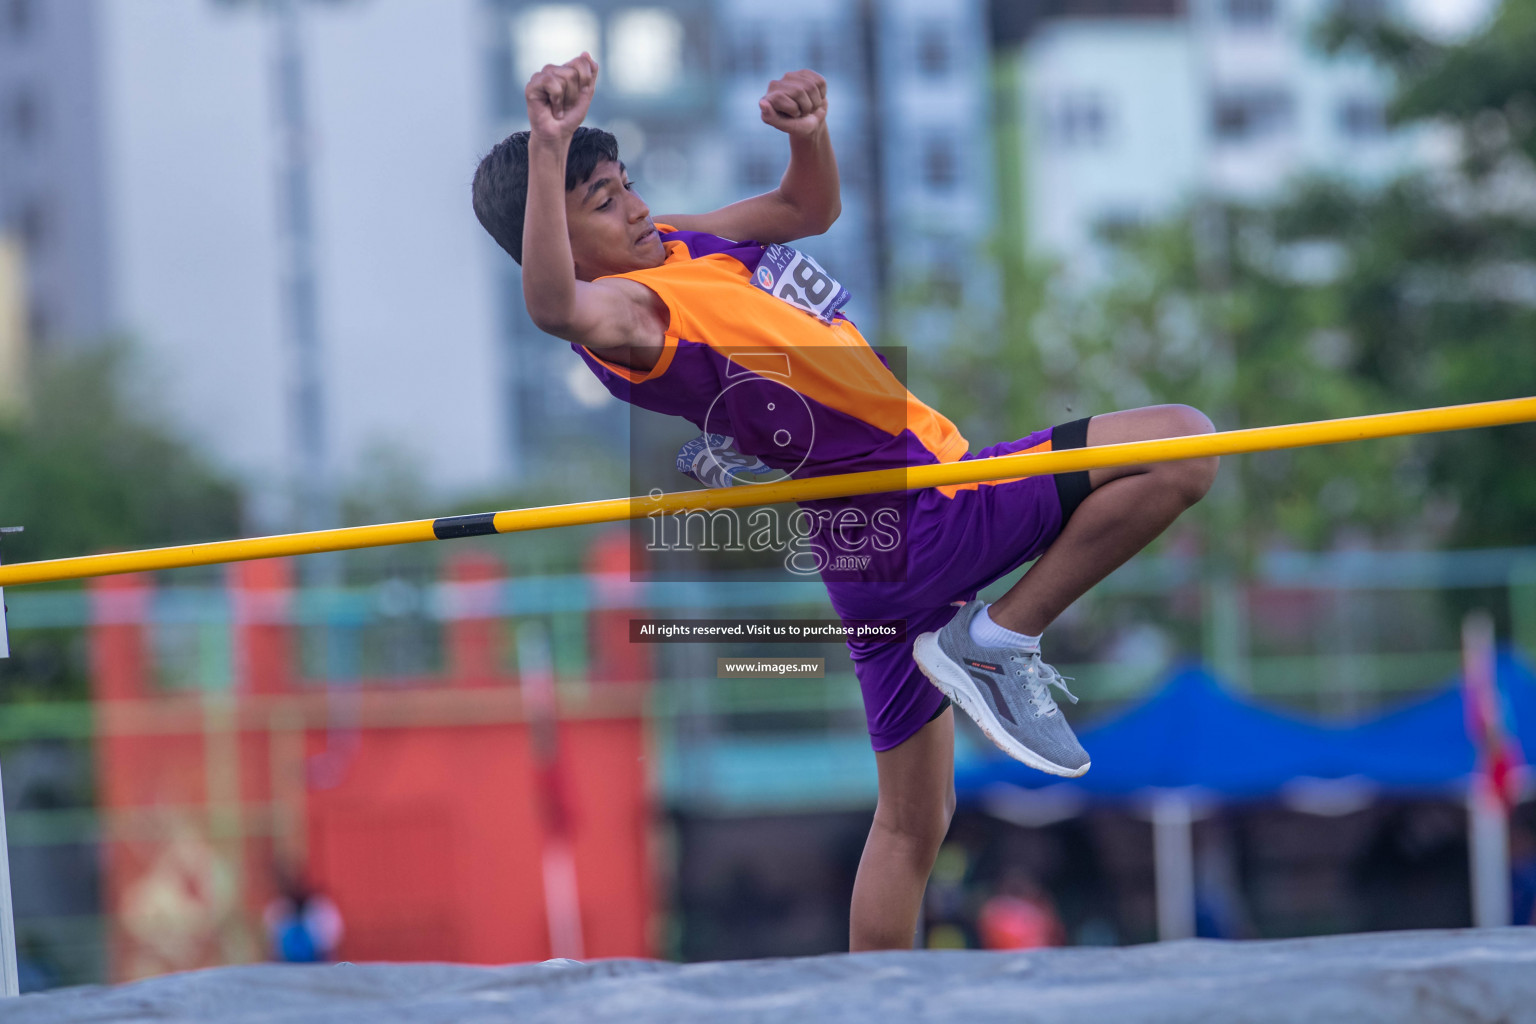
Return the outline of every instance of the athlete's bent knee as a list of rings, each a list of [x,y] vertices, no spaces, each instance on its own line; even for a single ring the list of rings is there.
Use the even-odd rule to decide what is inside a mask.
[[[1219,467],[1219,459],[1214,457],[1191,460],[1184,464],[1186,468],[1181,481],[1181,489],[1182,495],[1187,504],[1192,506],[1203,498],[1213,486]]]
[[[1189,436],[1214,432],[1215,428],[1208,416],[1198,409],[1187,405],[1171,405],[1164,408],[1175,429],[1168,436]]]
[[[1173,483],[1185,504],[1191,506],[1203,498],[1213,485],[1219,468],[1219,458],[1209,457],[1168,464],[1173,478]],[[1174,436],[1191,436],[1213,433],[1215,428],[1209,417],[1196,408],[1185,405],[1168,406],[1169,415],[1177,427]]]
[[[875,826],[901,842],[928,857],[934,856],[947,835],[955,810],[955,799],[952,789],[940,807],[933,808],[927,813],[918,814],[910,813],[903,814],[883,813],[878,804],[875,816]]]

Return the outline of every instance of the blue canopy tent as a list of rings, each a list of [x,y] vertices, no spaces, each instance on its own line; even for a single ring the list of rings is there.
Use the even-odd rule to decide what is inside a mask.
[[[1474,768],[1475,752],[1466,734],[1459,678],[1432,694],[1359,722],[1343,726],[1310,719],[1235,695],[1200,667],[1185,667],[1143,702],[1081,732],[1081,739],[1093,758],[1093,768],[1079,779],[1061,780],[1001,756],[960,762],[956,771],[956,790],[963,800],[999,783],[1032,789],[1068,784],[1089,798],[1115,799],[1150,789],[1196,788],[1223,799],[1244,800],[1269,798],[1297,777],[1328,779],[1363,778],[1391,791],[1432,791],[1456,788]],[[1536,753],[1536,675],[1507,651],[1498,660],[1498,678],[1523,749]]]
[[[1464,792],[1477,757],[1466,731],[1460,681],[1360,722],[1341,724],[1312,720],[1233,694],[1200,667],[1185,667],[1146,700],[1082,732],[1081,739],[1093,758],[1091,771],[1070,781],[1042,773],[1000,755],[957,763],[955,786],[962,803],[979,803],[1011,820],[1034,824],[1066,816],[1088,801],[1147,803],[1153,825],[1158,927],[1163,939],[1194,935],[1195,876],[1191,825],[1200,802],[1267,800],[1295,790],[1300,779],[1314,788],[1331,786],[1370,799],[1371,792]],[[1497,679],[1510,713],[1511,727],[1523,750],[1536,755],[1536,676],[1508,651],[1497,660]],[[1480,836],[1484,851],[1499,851],[1474,888],[1507,869],[1502,832],[1487,833],[1474,821],[1469,833],[1477,863]]]

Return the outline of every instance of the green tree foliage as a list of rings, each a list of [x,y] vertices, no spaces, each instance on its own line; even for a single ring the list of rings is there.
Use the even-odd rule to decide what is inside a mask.
[[[27,532],[4,541],[6,561],[20,561],[150,545],[222,538],[239,533],[241,509],[237,485],[147,409],[153,404],[137,397],[130,375],[130,361],[121,349],[108,348],[47,358],[36,369],[27,417],[0,425],[0,525],[23,525]]]
[[[1536,58],[1536,0],[1512,0],[1484,33],[1458,46],[1440,46],[1392,23],[1333,21],[1322,31],[1330,47],[1361,47],[1394,69],[1399,85],[1391,116],[1419,130],[1453,128],[1465,142],[1459,166],[1420,169],[1376,189],[1325,179],[1300,182],[1269,206],[1248,206],[1204,200],[1163,222],[1106,236],[1105,271],[1097,285],[1074,289],[1053,268],[1002,257],[1006,297],[998,322],[972,322],[923,374],[977,446],[1081,415],[1160,402],[1184,402],[1204,408],[1223,429],[1536,394]],[[1209,502],[1199,513],[1222,530],[1239,530],[1249,552],[1280,542],[1324,547],[1348,529],[1394,543],[1529,544],[1536,538],[1536,427],[1524,426],[1232,458],[1222,469],[1240,504]]]
[[[1374,195],[1307,197],[1291,211],[1300,227],[1349,222],[1361,240],[1348,313],[1359,331],[1371,368],[1413,402],[1465,401],[1536,394],[1536,0],[1507,0],[1481,33],[1457,45],[1438,45],[1390,23],[1340,18],[1324,26],[1320,35],[1331,50],[1361,49],[1395,72],[1400,87],[1389,112],[1396,124],[1450,129],[1461,143],[1459,167],[1410,177]],[[1536,426],[1447,435],[1431,443],[1430,477],[1461,507],[1451,536],[1462,544],[1529,544],[1536,518]]]

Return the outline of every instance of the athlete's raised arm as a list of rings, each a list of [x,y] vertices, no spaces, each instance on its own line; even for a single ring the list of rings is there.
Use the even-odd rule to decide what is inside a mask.
[[[525,90],[529,121],[527,191],[522,242],[523,292],[530,317],[542,331],[594,349],[630,350],[619,361],[648,367],[660,350],[667,323],[665,307],[648,287],[624,279],[593,281],[594,277],[636,269],[651,262],[641,258],[654,248],[654,262],[660,263],[662,250],[644,204],[628,188],[621,165],[611,164],[594,172],[592,181],[567,193],[567,165],[572,138],[590,106],[598,71],[597,63],[586,53],[562,66],[547,66],[531,78]],[[569,220],[574,215],[582,228],[582,244],[574,255]]]
[[[758,104],[763,121],[790,135],[790,164],[776,190],[738,202],[706,214],[665,216],[657,219],[678,229],[701,231],[736,240],[783,243],[825,232],[835,222],[841,211],[838,169],[826,123],[827,103],[825,78],[813,71],[801,69],[772,82]]]

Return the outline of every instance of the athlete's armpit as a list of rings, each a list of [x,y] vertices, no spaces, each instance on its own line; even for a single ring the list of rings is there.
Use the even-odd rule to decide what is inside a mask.
[[[569,320],[562,322],[536,321],[536,326],[547,333],[603,354],[605,358],[643,371],[654,366],[661,353],[671,314],[659,296],[644,284],[620,278],[609,278],[593,282],[576,282],[575,302]]]

